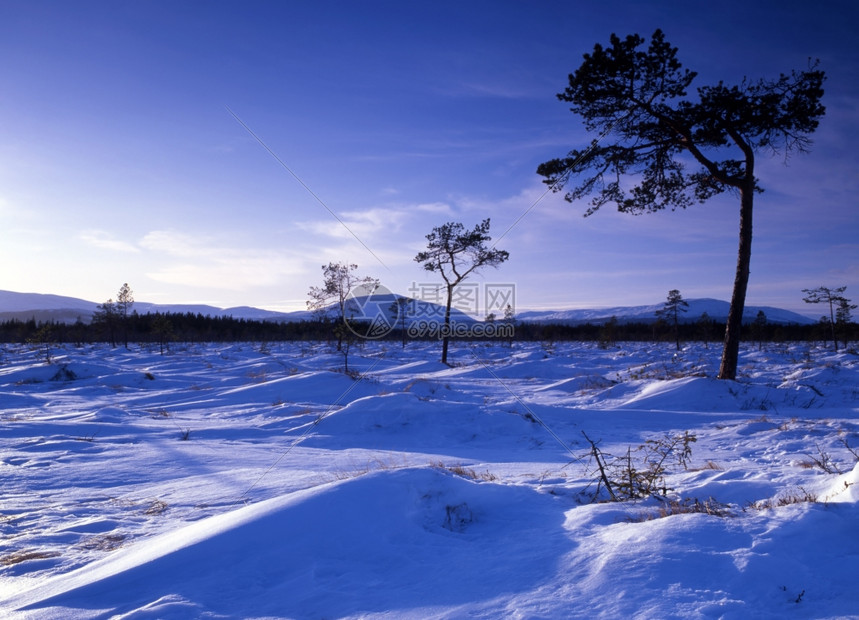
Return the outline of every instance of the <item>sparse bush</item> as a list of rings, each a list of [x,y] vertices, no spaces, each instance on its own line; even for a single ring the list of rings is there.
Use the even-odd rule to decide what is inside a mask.
[[[595,502],[600,496],[603,487],[612,501],[622,501],[641,498],[653,495],[666,496],[671,489],[667,485],[665,477],[670,459],[676,459],[677,464],[687,470],[692,451],[691,444],[697,441],[697,436],[686,431],[681,435],[666,435],[659,439],[647,441],[634,450],[630,446],[624,456],[616,457],[602,452],[595,443],[582,430],[582,433],[591,446],[591,456],[596,464],[597,488],[593,496]]]
[[[168,507],[167,503],[159,499],[156,499],[151,502],[143,512],[147,515],[159,515],[166,511]]]
[[[697,498],[687,498],[680,500],[664,500],[656,510],[643,512],[636,518],[631,517],[627,520],[631,522],[640,522],[647,521],[679,514],[683,514],[698,513],[721,517],[732,517],[734,514],[728,505],[711,498],[700,502]]]
[[[703,466],[697,467],[689,471],[697,471],[714,470],[719,471],[723,470],[723,467],[711,460],[708,460]]]
[[[31,345],[34,350],[38,351],[43,344],[44,348],[44,355],[45,363],[52,364],[51,346],[56,340],[54,332],[54,326],[51,324],[44,324],[29,338],[27,339],[27,343]]]
[[[337,480],[346,480],[359,477],[372,471],[389,470],[393,470],[408,467],[408,462],[404,459],[398,463],[391,460],[384,460],[380,457],[376,457],[369,460],[364,464],[353,466],[352,470],[347,471],[343,470],[335,472],[334,475]]]
[[[0,557],[0,566],[10,566],[31,560],[48,559],[60,556],[59,552],[55,552],[32,550],[22,550],[20,551],[11,553]]]
[[[746,507],[751,510],[770,510],[776,508],[802,503],[816,503],[818,499],[817,495],[808,491],[801,487],[773,498],[769,498],[755,502],[750,502]]]
[[[90,537],[78,544],[82,549],[103,551],[107,552],[112,551],[122,546],[126,539],[126,536],[121,534],[104,534]]]
[[[859,461],[859,453],[857,450],[850,446],[848,441],[846,437],[841,438],[841,442],[844,446],[853,456],[856,461]]]
[[[815,466],[827,473],[832,474],[839,474],[843,473],[836,463],[832,459],[831,455],[822,449],[819,444],[814,444],[818,452],[817,456],[809,456],[810,461],[814,467]]]
[[[439,461],[439,462],[430,463],[431,467],[448,471],[456,475],[473,480],[488,481],[492,481],[497,480],[497,476],[488,471],[480,473],[471,468],[468,468],[460,464],[450,466],[446,465]]]

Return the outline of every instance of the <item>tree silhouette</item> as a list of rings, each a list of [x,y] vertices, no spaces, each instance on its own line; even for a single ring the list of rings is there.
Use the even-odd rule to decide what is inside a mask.
[[[656,317],[670,322],[673,326],[676,345],[676,350],[680,352],[679,321],[679,315],[686,312],[689,304],[682,297],[678,289],[674,289],[669,291],[666,302],[664,304],[662,309],[656,311]]]
[[[697,100],[686,99],[696,73],[683,68],[661,30],[655,31],[647,48],[641,35],[628,35],[624,40],[612,34],[609,47],[597,44],[569,80],[569,86],[557,98],[571,104],[571,111],[583,118],[586,129],[598,135],[588,146],[539,165],[537,172],[557,192],[574,178],[589,173],[564,196],[569,202],[593,196],[585,215],[591,215],[606,203],[614,203],[620,211],[634,214],[686,207],[724,192],[738,193],[740,200],[740,231],[737,264],[719,374],[721,379],[735,379],[751,255],[753,203],[755,193],[761,191],[755,176],[755,156],[760,150],[788,153],[806,151],[810,143],[808,135],[816,129],[825,109],[820,103],[824,74],[814,62],[805,70],[771,80],[743,81],[738,85],[719,84],[697,88]]]
[[[353,331],[349,328],[348,321],[352,312],[357,312],[356,308],[350,308],[350,294],[354,295],[360,286],[362,294],[371,294],[379,285],[379,280],[368,276],[361,278],[355,272],[359,267],[355,264],[351,264],[336,262],[332,262],[322,266],[323,274],[323,287],[310,287],[307,305],[308,309],[314,312],[318,318],[332,321],[334,335],[337,339],[337,351],[344,354],[346,368],[348,371],[348,352],[354,335]],[[346,350],[342,347],[346,342]]]
[[[752,324],[752,332],[757,340],[758,342],[758,351],[762,350],[762,346],[768,322],[765,312],[763,310],[759,310],[753,323]]]
[[[117,294],[117,300],[115,304],[116,310],[120,321],[123,327],[123,335],[124,345],[127,350],[128,346],[128,324],[129,314],[134,302],[133,292],[127,283],[124,283]]]
[[[98,305],[92,315],[91,322],[93,325],[103,328],[106,333],[108,342],[114,347],[116,346],[116,327],[119,315],[115,304],[112,299],[109,299],[102,304]]]
[[[824,303],[828,304],[829,310],[829,317],[825,317],[830,328],[834,349],[837,353],[838,346],[835,328],[836,322],[845,323],[850,321],[850,310],[857,308],[842,294],[846,291],[846,286],[835,288],[831,288],[822,286],[814,289],[802,289],[802,292],[807,294],[802,300],[811,304]]]
[[[163,355],[165,345],[169,345],[170,340],[174,337],[173,326],[169,318],[165,315],[160,313],[156,313],[151,322],[151,332],[156,336],[160,349],[160,354]]]
[[[427,236],[427,250],[416,255],[414,260],[419,263],[428,271],[439,273],[444,281],[447,293],[442,339],[442,363],[447,364],[450,330],[452,300],[455,287],[476,271],[487,266],[496,267],[509,258],[509,252],[485,245],[492,239],[489,235],[490,220],[488,217],[468,232],[461,223],[450,222],[435,228]]]

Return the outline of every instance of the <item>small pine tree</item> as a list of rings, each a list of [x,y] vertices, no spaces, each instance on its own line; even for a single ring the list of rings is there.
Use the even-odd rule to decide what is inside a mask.
[[[115,306],[119,320],[122,324],[124,345],[127,350],[128,347],[128,326],[130,310],[134,303],[133,292],[127,283],[124,283],[117,294],[117,300]]]
[[[109,299],[102,304],[98,305],[92,316],[91,323],[95,326],[103,328],[107,339],[112,347],[116,347],[116,327],[118,320],[118,312],[115,304],[112,299]]]
[[[505,308],[503,318],[503,323],[507,326],[509,326],[509,335],[507,341],[508,346],[512,348],[513,336],[516,322],[515,311],[512,305],[508,303]]]
[[[609,320],[605,322],[599,334],[599,344],[600,348],[607,348],[615,344],[616,335],[618,324],[618,320],[616,316],[612,316]]]
[[[409,312],[408,308],[415,301],[410,298],[401,296],[396,298],[389,307],[389,311],[393,317],[397,317],[400,327],[402,339],[402,348],[406,349],[407,336],[408,334],[406,325]]]
[[[838,306],[835,314],[837,326],[842,335],[842,339],[845,349],[848,347],[849,333],[849,327],[852,323],[852,310],[856,309],[858,305],[851,304],[849,299],[841,297],[838,302]]]
[[[160,348],[160,354],[163,355],[165,346],[174,338],[172,323],[164,314],[157,313],[152,321],[151,328],[153,334],[157,337]]]
[[[752,324],[752,329],[755,339],[758,341],[759,351],[762,350],[762,343],[766,331],[767,323],[767,317],[763,310],[759,310],[753,323]]]
[[[344,371],[349,374],[348,359],[351,348],[358,335],[350,323],[354,320],[357,310],[353,296],[356,290],[371,294],[380,286],[379,280],[371,277],[359,278],[355,272],[358,268],[357,264],[331,263],[322,266],[324,281],[322,287],[311,287],[309,291],[310,299],[307,303],[308,308],[317,314],[323,320],[333,318],[333,334],[337,341],[337,352],[344,356]]]
[[[802,299],[808,304],[826,303],[829,307],[829,316],[825,317],[828,324],[831,338],[833,342],[834,351],[838,352],[838,343],[835,328],[837,320],[835,311],[836,307],[840,308],[843,302],[845,309],[841,311],[843,317],[845,310],[848,318],[851,309],[855,309],[856,305],[851,305],[850,300],[843,296],[847,286],[832,288],[822,286],[815,289],[801,289],[807,295]]]
[[[698,332],[704,343],[705,348],[709,348],[709,342],[711,335],[712,320],[706,311],[702,313],[697,322],[697,326]]]
[[[667,299],[662,308],[655,313],[657,317],[665,320],[673,325],[677,352],[680,351],[679,320],[679,314],[687,312],[688,304],[682,297],[679,290],[675,289],[668,292]]]
[[[322,320],[328,320],[333,319],[334,329],[334,335],[337,340],[337,352],[343,352],[344,338],[351,338],[352,332],[347,325],[351,315],[354,311],[349,305],[350,293],[360,285],[370,292],[374,291],[379,285],[379,280],[371,277],[360,278],[355,272],[358,268],[358,264],[332,262],[322,266],[323,274],[323,287],[310,287],[307,305],[308,309],[314,312]]]

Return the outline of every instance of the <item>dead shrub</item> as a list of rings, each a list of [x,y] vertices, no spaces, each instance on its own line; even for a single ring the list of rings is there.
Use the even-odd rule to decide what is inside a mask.
[[[808,491],[801,487],[773,498],[769,498],[755,502],[750,502],[746,507],[751,510],[770,510],[795,504],[804,503],[817,503],[818,499],[817,495]]]
[[[22,550],[20,551],[11,553],[0,557],[0,565],[5,566],[12,566],[27,561],[43,559],[48,559],[61,556],[59,552],[55,552],[32,550]]]
[[[629,518],[629,522],[642,522],[682,514],[705,514],[724,518],[735,516],[730,507],[712,498],[700,501],[695,497],[675,500],[664,500],[656,510],[642,512],[638,518]]]
[[[497,476],[488,471],[480,473],[471,468],[466,467],[460,464],[452,465],[446,465],[440,461],[438,462],[429,463],[431,467],[448,471],[461,477],[473,480],[486,481],[492,481],[497,480]]]

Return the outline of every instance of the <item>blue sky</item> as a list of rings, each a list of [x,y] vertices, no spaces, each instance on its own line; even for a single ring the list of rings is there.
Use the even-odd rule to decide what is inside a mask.
[[[846,285],[848,295],[859,301],[859,54],[855,46],[859,7],[853,2],[729,2],[76,2],[2,1],[0,13],[0,289],[68,295],[104,302],[128,281],[140,301],[303,310],[309,286],[321,284],[321,264],[347,260],[399,293],[436,279],[412,260],[433,227],[454,220],[472,226],[487,216],[509,262],[476,278],[476,284],[515,284],[517,309],[575,308],[658,303],[675,287],[686,297],[730,298],[736,257],[739,204],[729,195],[681,212],[627,217],[607,209],[583,219],[585,204],[568,204],[560,194],[547,194],[535,167],[591,140],[573,114],[555,98],[587,52],[610,36],[663,29],[685,66],[699,72],[697,84],[765,77],[806,67],[808,57],[820,58],[828,77],[824,102],[827,108],[810,154],[789,159],[759,157],[759,176],[766,191],[756,199],[755,239],[747,304],[779,306],[820,315],[801,301],[801,288]]]

